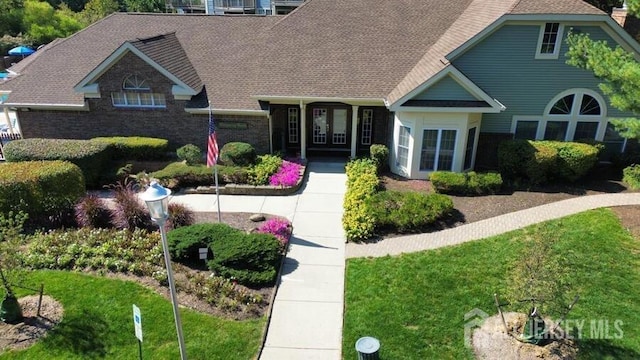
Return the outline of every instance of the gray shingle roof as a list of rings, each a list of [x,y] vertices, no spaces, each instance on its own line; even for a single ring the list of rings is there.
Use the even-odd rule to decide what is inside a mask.
[[[135,47],[141,51],[154,61],[198,93],[202,88],[202,82],[183,48],[173,32],[168,34],[137,40],[129,42]]]
[[[114,14],[65,39],[59,40],[38,51],[38,55],[25,64],[18,63],[21,75],[0,85],[0,90],[12,90],[9,103],[72,104],[83,105],[83,94],[73,92],[74,86],[125,42],[129,41],[190,86],[198,87],[201,82],[212,105],[219,109],[261,109],[255,95],[397,99],[413,89],[445,66],[441,61],[446,54],[462,44],[504,14],[550,13],[604,14],[581,0],[386,0],[310,0],[286,17],[149,14]],[[151,45],[135,40],[163,35],[166,41]],[[202,99],[191,103],[203,104]],[[173,42],[182,46],[169,46]]]

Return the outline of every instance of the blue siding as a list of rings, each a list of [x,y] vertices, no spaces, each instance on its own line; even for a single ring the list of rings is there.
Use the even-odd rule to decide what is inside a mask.
[[[496,114],[484,114],[481,131],[488,132],[509,132],[513,115],[542,116],[547,104],[560,92],[573,88],[588,88],[601,93],[598,88],[599,81],[590,72],[567,65],[565,55],[569,48],[563,38],[559,59],[535,59],[540,26],[530,25],[505,25],[451,63],[476,84],[507,107],[504,112]],[[598,40],[606,40],[611,44],[615,43],[600,27],[574,26],[565,24],[564,38],[570,29],[590,34],[591,38]],[[623,114],[607,105],[607,116],[629,116],[632,114]]]
[[[421,100],[479,100],[472,95],[459,84],[450,76],[446,76],[435,84],[416,96],[414,99]]]

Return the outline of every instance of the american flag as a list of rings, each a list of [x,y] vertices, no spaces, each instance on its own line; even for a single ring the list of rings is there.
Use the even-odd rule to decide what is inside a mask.
[[[209,105],[209,131],[207,149],[207,167],[211,167],[215,165],[218,159],[219,151],[216,135],[216,131],[211,109]]]

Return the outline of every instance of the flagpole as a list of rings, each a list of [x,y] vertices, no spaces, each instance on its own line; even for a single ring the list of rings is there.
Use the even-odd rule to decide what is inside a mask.
[[[221,223],[221,217],[220,202],[219,191],[218,172],[217,163],[217,159],[214,159],[214,166],[213,164],[214,170],[214,176],[215,186],[216,196],[217,210],[217,214],[218,222]],[[209,100],[208,102],[209,108],[209,122],[213,121],[212,110],[211,104]]]
[[[216,194],[217,210],[218,222],[221,223],[221,219],[220,202],[219,193],[218,178],[218,174],[217,161],[214,166],[214,176],[215,182]]]

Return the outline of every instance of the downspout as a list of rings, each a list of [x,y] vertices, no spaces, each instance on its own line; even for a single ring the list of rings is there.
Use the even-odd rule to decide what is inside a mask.
[[[270,154],[273,154],[273,130],[272,117],[270,111],[269,114],[267,116],[268,120],[269,134],[269,150]]]

